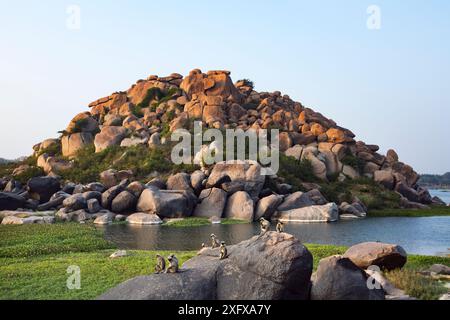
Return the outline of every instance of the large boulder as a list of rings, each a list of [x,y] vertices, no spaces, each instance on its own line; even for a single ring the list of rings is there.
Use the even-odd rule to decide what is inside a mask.
[[[4,192],[0,192],[0,210],[17,210],[17,209],[26,207],[27,203],[26,199],[23,197],[19,195],[12,193]]]
[[[195,170],[191,175],[190,179],[190,183],[192,187],[196,193],[197,194],[200,192],[203,187],[203,183],[206,178],[206,176],[204,172],[200,170]]]
[[[178,173],[170,176],[167,181],[167,189],[170,190],[181,190],[194,192],[193,191],[190,181],[190,177],[189,174],[182,172],[184,173]]]
[[[97,131],[98,129],[98,122],[93,118],[89,112],[85,112],[77,115],[71,120],[67,128],[66,127],[66,132],[70,134],[75,133],[83,132],[87,132],[91,133]]]
[[[221,96],[224,100],[230,97],[236,102],[240,101],[241,97],[239,92],[231,80],[229,71],[210,71],[206,74],[204,74],[199,70],[194,70],[181,82],[180,87],[187,95],[190,100],[194,95],[201,96]]]
[[[201,201],[196,207],[194,212],[194,216],[199,217],[222,217],[225,206],[227,199],[227,193],[221,189],[215,188],[210,189],[204,189],[201,193],[199,197],[199,201]]]
[[[71,158],[77,155],[78,151],[89,145],[91,145],[94,141],[93,135],[89,132],[80,132],[82,133],[77,133],[66,135],[61,138],[62,152],[63,156]]]
[[[168,218],[177,218],[188,217],[192,215],[197,199],[192,193],[185,191],[161,190],[154,188],[147,188],[142,192],[137,205],[137,210],[143,212],[155,214],[161,217]]]
[[[128,191],[124,190],[115,197],[112,202],[111,207],[112,212],[117,213],[126,213],[134,211],[135,207],[136,207],[137,199],[135,195]]]
[[[69,211],[67,212],[71,212],[83,209],[87,207],[87,201],[85,197],[81,194],[79,193],[66,198],[63,202],[63,206]]]
[[[240,191],[235,193],[228,199],[224,215],[225,218],[236,219],[250,221],[254,221],[254,202],[248,193],[244,191]]]
[[[396,191],[406,198],[410,201],[414,202],[419,203],[420,201],[419,195],[417,191],[407,185],[403,182],[398,182],[395,187],[395,191]]]
[[[120,145],[121,141],[125,138],[127,133],[127,129],[123,127],[113,126],[104,126],[101,130],[101,132],[95,136],[94,145],[95,143],[95,151],[100,152],[112,146],[116,145]]]
[[[257,162],[249,161],[232,161],[228,162],[220,162],[215,165],[208,179],[207,184],[207,188],[218,187],[221,182],[228,177],[232,182],[242,182],[247,193],[249,193],[252,198],[257,198],[259,195],[265,183],[265,175],[262,175],[262,167]]]
[[[30,179],[27,184],[29,193],[33,198],[41,203],[45,203],[49,201],[53,194],[61,190],[60,181],[56,178],[47,176],[45,177],[35,177]]]
[[[391,191],[394,187],[395,179],[392,170],[378,170],[373,173],[374,175],[374,180],[378,183],[379,183]]]
[[[291,194],[285,198],[281,205],[276,209],[279,211],[287,211],[289,210],[302,208],[311,206],[315,204],[311,199],[307,193],[304,193],[299,191],[292,194]]]
[[[113,201],[125,188],[126,186],[126,180],[124,180],[124,181],[117,185],[112,187],[107,190],[102,194],[101,203],[102,207],[106,209],[110,209]]]
[[[369,289],[368,282],[368,278],[365,272],[356,266],[350,259],[339,256],[333,256],[321,260],[316,273],[312,276],[311,300],[384,300],[384,294],[383,290]]]
[[[253,219],[258,220],[263,217],[266,219],[270,220],[273,214],[274,214],[278,207],[283,201],[283,196],[273,194],[273,195],[268,196],[263,198],[258,201],[255,211],[255,215]]]
[[[277,211],[273,218],[280,221],[289,223],[290,222],[334,222],[339,220],[339,213],[338,206],[334,203],[330,203],[328,204],[319,206],[319,205],[300,208],[283,211]]]
[[[163,274],[137,277],[121,284],[98,298],[102,300],[180,300],[281,300],[307,300],[309,296],[313,259],[311,254],[294,236],[284,233],[268,232],[261,236],[257,236],[236,245],[228,247],[228,259],[219,260],[219,249],[203,249],[198,256],[184,263],[179,273],[175,274]]]
[[[122,181],[126,179],[131,179],[133,176],[133,171],[131,170],[124,170],[118,171],[114,169],[109,169],[100,173],[100,180],[101,182],[106,188],[110,188],[118,184]]]
[[[344,257],[348,258],[356,265],[361,268],[366,269],[370,266],[375,265],[383,269],[391,270],[401,268],[404,266],[407,261],[407,254],[403,248],[398,245],[374,242],[368,242],[364,243],[358,244],[348,249],[344,255]]]

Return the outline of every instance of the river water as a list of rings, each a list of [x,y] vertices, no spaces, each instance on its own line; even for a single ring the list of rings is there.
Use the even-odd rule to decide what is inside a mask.
[[[433,255],[450,255],[450,217],[426,217],[420,218],[398,217],[383,217],[381,218],[370,218],[326,224],[290,224],[285,226],[285,231],[292,234],[305,243],[330,244],[348,246],[367,241],[378,241],[399,244],[410,254]],[[105,237],[123,249],[156,250],[196,250],[200,248],[202,243],[207,243],[212,232],[228,244],[236,244],[259,233],[259,225],[255,224],[221,225],[215,225],[187,228],[180,228],[157,226],[147,226],[113,225],[105,227]]]
[[[434,197],[435,196],[439,197],[441,199],[448,204],[450,204],[450,190],[429,190],[431,195]]]

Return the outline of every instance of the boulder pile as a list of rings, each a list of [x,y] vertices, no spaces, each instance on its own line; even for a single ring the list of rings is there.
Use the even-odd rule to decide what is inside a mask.
[[[80,222],[93,221],[99,224],[105,224],[125,220],[133,224],[160,224],[165,219],[199,217],[215,219],[226,218],[242,220],[250,222],[257,221],[262,217],[287,222],[334,222],[339,220],[339,209],[336,204],[328,202],[317,188],[307,192],[297,192],[285,195],[281,195],[264,188],[266,176],[260,175],[261,166],[256,162],[246,161],[239,163],[218,163],[210,173],[199,170],[189,174],[182,172],[171,175],[166,182],[154,178],[146,184],[137,181],[131,182],[133,172],[125,171],[107,170],[100,175],[101,181],[84,185],[68,183],[61,187],[58,179],[51,177],[34,178],[25,186],[13,193],[0,192],[0,210],[17,210],[18,214],[24,211],[54,211],[56,220],[68,222],[73,221]]]
[[[144,184],[133,182],[133,169],[121,171],[108,170],[101,174],[100,181],[85,185],[78,185],[56,179],[59,173],[73,166],[72,160],[83,147],[92,146],[98,153],[112,146],[132,147],[140,144],[154,149],[167,142],[162,135],[164,130],[188,129],[194,120],[202,121],[204,128],[255,130],[280,129],[280,149],[287,156],[299,161],[306,160],[310,163],[315,177],[325,182],[367,177],[401,196],[401,206],[408,208],[423,208],[440,201],[431,197],[428,191],[417,185],[419,176],[410,166],[400,161],[395,150],[389,150],[385,156],[377,152],[380,147],[355,140],[355,135],[349,130],[339,126],[332,120],[278,92],[257,92],[249,79],[232,82],[229,71],[211,71],[204,73],[196,68],[185,77],[175,73],[166,77],[150,76],[145,80],[138,80],[131,88],[91,102],[89,111],[75,115],[59,139],[47,139],[33,147],[37,165],[49,176],[33,178],[25,186],[12,178],[0,179],[0,210],[58,210],[58,217],[69,220],[96,219],[99,214],[122,214],[143,213],[156,214],[162,219],[192,216],[205,217],[218,216],[252,221],[261,217],[276,218],[287,221],[335,221],[339,218],[362,218],[368,210],[360,200],[354,199],[349,203],[330,204],[316,187],[306,188],[310,192],[292,193],[292,187],[275,175],[266,177],[260,174],[261,166],[250,161],[236,164],[225,162],[188,174],[180,172],[163,181],[157,179]],[[61,146],[62,157],[53,156],[45,151]],[[15,173],[23,172],[29,167],[16,168]]]

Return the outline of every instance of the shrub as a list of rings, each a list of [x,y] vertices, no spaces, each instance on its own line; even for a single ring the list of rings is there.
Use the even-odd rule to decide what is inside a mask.
[[[341,182],[339,181],[321,184],[321,192],[328,200],[336,203],[347,202],[351,203],[355,197],[358,197],[367,207],[370,210],[386,208],[399,208],[400,196],[394,192],[387,189],[379,185],[371,179],[364,177],[351,180],[347,179]]]
[[[303,190],[302,183],[305,182],[319,182],[319,179],[314,175],[313,168],[311,163],[308,159],[298,160],[292,157],[289,157],[283,154],[280,154],[280,166],[278,174],[280,177],[284,178],[286,183],[291,184],[295,190]]]
[[[243,82],[245,86],[248,86],[252,88],[253,90],[254,86],[254,82],[248,79],[240,79],[242,80],[238,80],[238,82]]]
[[[40,151],[37,155],[37,157],[41,156],[43,154],[47,154],[51,156],[61,156],[62,154],[62,147],[60,143],[53,143],[48,147]]]
[[[413,297],[423,300],[436,300],[443,294],[447,292],[447,289],[438,282],[432,279],[426,277],[417,273],[417,271],[406,269],[401,270],[397,270],[391,271],[386,273],[386,277],[397,287],[405,291],[405,293]]]
[[[353,168],[358,172],[360,173],[360,174],[364,172],[365,162],[361,159],[354,155],[347,149],[346,153],[341,162],[343,165],[347,165]]]
[[[100,173],[108,169],[125,170],[132,169],[137,180],[142,180],[155,171],[168,174],[177,171],[182,171],[191,172],[195,170],[196,166],[182,165],[175,165],[171,160],[171,148],[167,145],[149,149],[146,145],[141,145],[125,148],[117,146],[110,147],[96,154],[94,147],[91,145],[79,151],[75,159],[73,168],[67,170],[61,173],[64,179],[79,183],[87,183],[99,180]]]
[[[31,178],[43,176],[45,175],[45,173],[43,169],[39,167],[31,166],[33,167],[30,167],[21,173],[17,175],[14,176],[14,179],[25,185]]]

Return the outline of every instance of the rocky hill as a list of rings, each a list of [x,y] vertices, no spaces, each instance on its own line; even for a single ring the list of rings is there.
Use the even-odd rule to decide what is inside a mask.
[[[200,216],[228,216],[252,220],[256,217],[289,216],[291,210],[334,202],[340,205],[340,212],[357,215],[371,207],[388,206],[422,208],[435,202],[426,189],[419,187],[417,183],[419,176],[412,167],[402,162],[394,150],[389,150],[386,155],[380,154],[378,146],[358,141],[353,132],[340,126],[334,121],[278,92],[256,92],[250,79],[233,82],[228,71],[211,71],[204,73],[197,69],[185,77],[175,73],[166,77],[150,76],[145,80],[139,80],[127,90],[114,93],[91,103],[88,110],[75,116],[57,139],[48,139],[34,146],[32,156],[14,168],[9,167],[0,171],[2,196],[13,194],[17,202],[15,209],[29,207],[36,209],[68,208],[65,213],[87,209],[89,200],[98,199],[99,209],[111,210],[116,213],[130,213],[140,211],[157,214],[161,217],[188,216],[193,214]],[[193,120],[201,120],[206,128],[240,128],[244,130],[280,129],[281,168],[277,176],[259,177],[260,164],[248,162],[240,166],[225,164],[202,167],[173,165],[169,159],[171,144],[168,138],[175,129],[192,129]],[[83,201],[79,196],[72,195],[96,192]],[[51,191],[65,191],[56,196],[48,192],[46,184],[51,186]],[[27,179],[47,175],[49,179],[31,180]],[[49,178],[59,180],[60,188]],[[326,211],[335,211],[331,205]]]

